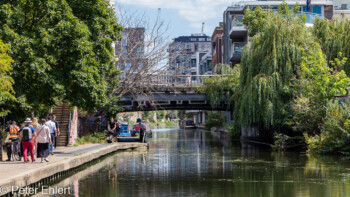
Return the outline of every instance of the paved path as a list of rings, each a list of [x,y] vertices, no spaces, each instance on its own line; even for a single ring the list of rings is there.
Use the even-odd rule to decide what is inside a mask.
[[[9,187],[15,185],[21,187],[34,183],[42,179],[63,171],[68,170],[71,168],[77,167],[102,156],[113,152],[119,150],[123,150],[133,148],[146,147],[147,145],[143,143],[115,143],[109,144],[105,144],[94,144],[82,145],[75,147],[58,147],[54,150],[55,155],[51,155],[47,158],[51,161],[49,162],[40,163],[40,158],[35,160],[37,162],[30,162],[26,164],[22,161],[9,161],[11,162],[6,161],[0,162],[0,187]],[[4,192],[0,191],[0,195],[4,194]]]
[[[89,151],[98,149],[104,147],[108,146],[110,144],[89,144],[85,145],[82,145],[74,147],[58,147],[54,151],[55,155],[50,155],[48,158],[50,162],[48,162],[40,163],[40,158],[36,158],[36,154],[35,157],[36,161],[34,163],[30,162],[27,163],[29,164],[24,164],[23,156],[21,161],[4,161],[0,162],[1,167],[0,168],[0,180],[12,173],[13,169],[16,169],[16,172],[21,171],[25,171],[26,169],[30,169],[34,167],[38,167],[52,164],[63,159],[65,159],[79,155]],[[4,158],[7,159],[7,155],[4,155]],[[31,156],[28,156],[28,159],[31,160]]]

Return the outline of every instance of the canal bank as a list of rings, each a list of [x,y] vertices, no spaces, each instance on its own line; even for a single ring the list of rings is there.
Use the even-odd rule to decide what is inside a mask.
[[[76,147],[60,147],[55,150],[55,156],[49,156],[50,162],[40,163],[39,159],[33,163],[24,164],[23,162],[1,162],[0,175],[0,195],[8,194],[12,192],[12,188],[20,188],[32,185],[34,187],[38,185],[43,181],[48,181],[48,179],[54,179],[65,173],[99,158],[117,151],[120,150],[147,148],[147,144],[137,143],[115,143],[111,144],[95,144],[83,145]]]

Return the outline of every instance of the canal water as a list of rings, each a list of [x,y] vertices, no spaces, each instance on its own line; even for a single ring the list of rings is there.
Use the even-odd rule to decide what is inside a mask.
[[[321,197],[325,196],[338,197],[350,196],[350,159],[336,156],[310,156],[304,153],[296,152],[287,152],[281,153],[249,145],[235,144],[226,139],[222,139],[217,134],[201,130],[153,129],[153,137],[150,142],[150,150],[120,152],[107,157],[86,168],[75,173],[69,177],[59,181],[52,185],[65,188],[69,187],[72,191],[71,196],[158,196],[227,196],[250,197],[286,197],[290,196]]]

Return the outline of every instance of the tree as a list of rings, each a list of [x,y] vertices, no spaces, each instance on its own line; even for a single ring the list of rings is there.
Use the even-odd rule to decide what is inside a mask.
[[[329,104],[334,102],[335,96],[346,94],[346,89],[350,84],[350,78],[348,78],[344,70],[338,71],[334,68],[329,67],[326,60],[326,56],[322,52],[321,47],[316,42],[310,50],[303,50],[303,55],[300,67],[300,71],[297,78],[290,83],[293,90],[294,99],[290,102],[291,116],[286,118],[288,123],[294,130],[300,134],[305,133],[308,135],[319,135],[322,131],[325,124],[329,118],[327,114],[328,107],[333,106]],[[342,125],[338,128],[344,127]],[[338,62],[344,62],[343,60]]]
[[[329,20],[325,19],[316,19],[313,29],[313,33],[321,47],[323,52],[326,56],[327,63],[332,67],[332,61],[337,58],[339,59],[343,57],[350,57],[350,21],[344,17],[340,19]],[[338,70],[344,69],[349,76],[350,72],[350,61],[346,61],[343,68],[338,68]]]
[[[258,33],[252,38],[250,43],[245,48],[242,56],[240,80],[241,94],[236,106],[239,110],[238,121],[244,126],[257,125],[261,130],[278,129],[283,125],[284,115],[283,109],[290,101],[293,97],[290,85],[290,80],[296,77],[303,54],[302,48],[307,48],[312,47],[312,40],[311,35],[305,26],[303,21],[292,12],[285,11],[289,9],[287,4],[283,3],[280,7],[278,13],[274,13],[271,9],[262,15],[265,17],[263,24],[258,26]],[[245,22],[249,26],[255,23]]]
[[[204,81],[205,87],[204,91],[206,94],[209,101],[213,108],[220,107],[223,103],[225,96],[226,98],[226,102],[229,106],[233,108],[238,97],[240,90],[240,65],[236,65],[234,68],[230,68],[229,65],[217,65],[218,72],[221,73],[221,77],[214,76],[210,78],[208,78]]]
[[[15,100],[14,93],[12,86],[14,82],[12,78],[11,77],[11,73],[12,69],[11,65],[13,62],[13,60],[8,54],[10,47],[8,44],[4,44],[0,39],[0,91],[0,104],[1,108],[0,109],[0,116],[4,116],[8,114],[9,110],[4,107],[5,102],[13,101]]]
[[[115,43],[116,52],[115,56],[118,60],[117,67],[122,70],[122,75],[120,88],[116,91],[116,95],[121,96],[127,93],[130,94],[142,94],[144,89],[152,90],[155,78],[165,74],[165,70],[167,67],[166,61],[168,58],[167,50],[169,43],[168,27],[161,18],[160,13],[160,9],[158,10],[158,14],[155,18],[154,22],[150,22],[151,20],[147,15],[134,12],[128,12],[117,6],[117,16],[121,25],[126,28],[122,31],[123,39]],[[149,96],[145,94],[146,97]]]
[[[77,1],[42,0],[36,1],[31,0],[17,1],[5,0],[0,2],[0,23],[4,25],[0,29],[0,38],[11,44],[11,55],[14,59],[13,68],[14,88],[18,102],[14,106],[19,107],[23,113],[38,111],[46,111],[63,99],[85,110],[91,110],[108,104],[108,79],[113,80],[117,79],[107,75],[112,74],[117,74],[114,68],[112,42],[120,38],[119,32],[122,27],[118,24],[113,10],[105,0]]]

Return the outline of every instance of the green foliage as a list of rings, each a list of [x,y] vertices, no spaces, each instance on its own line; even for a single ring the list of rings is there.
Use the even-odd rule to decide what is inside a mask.
[[[167,128],[170,128],[175,127],[175,123],[169,120],[165,120],[164,123]]]
[[[300,133],[319,134],[322,129],[324,122],[324,118],[327,117],[326,110],[327,103],[332,100],[338,95],[343,95],[346,93],[346,89],[350,84],[350,80],[343,70],[339,71],[335,67],[331,68],[327,64],[325,56],[322,52],[320,47],[318,44],[314,44],[313,50],[305,50],[304,53],[301,64],[298,78],[292,82],[295,98],[291,103],[292,115],[290,126],[296,131]],[[344,62],[344,60],[336,60],[339,62]]]
[[[236,127],[236,124],[232,123],[226,128],[228,128],[229,134],[228,134],[231,139],[240,139],[241,133],[241,129]]]
[[[277,130],[283,126],[284,114],[283,108],[287,105],[292,98],[292,91],[289,85],[291,79],[295,78],[297,71],[302,59],[303,48],[312,47],[312,40],[311,35],[304,23],[293,12],[287,11],[288,7],[281,9],[283,13],[274,13],[271,11],[266,11],[266,17],[263,24],[258,27],[259,31],[251,40],[251,44],[246,46],[242,55],[240,81],[241,92],[241,96],[236,107],[239,108],[238,114],[236,121],[246,126],[253,125],[257,125],[262,129],[268,129]]]
[[[161,120],[165,118],[165,112],[163,111],[156,111],[156,116],[157,120]]]
[[[268,13],[265,11],[259,6],[254,10],[255,11],[248,9],[245,11],[245,15],[243,21],[243,23],[246,27],[249,33],[247,34],[251,37],[252,37],[262,30],[265,25],[267,17],[268,17]]]
[[[209,101],[213,108],[220,107],[223,103],[224,105],[223,100],[226,95],[226,100],[229,105],[233,106],[237,98],[239,91],[240,85],[239,87],[240,73],[240,67],[241,66],[237,65],[233,68],[229,68],[231,67],[228,65],[217,65],[218,72],[223,76],[219,77],[216,77],[216,76],[209,78],[204,81],[205,87],[204,91]]]
[[[273,15],[275,14],[273,10],[271,8],[267,11],[264,10],[259,6],[253,10],[249,9],[245,10],[245,15],[243,21],[243,23],[246,27],[248,31],[248,35],[251,37],[255,36],[258,33],[264,30],[265,26]],[[305,16],[301,15],[299,16],[301,17],[296,17],[296,14],[299,12],[300,8],[298,4],[298,3],[290,10],[288,5],[284,0],[283,3],[279,5],[278,10],[278,15],[285,17],[283,18],[292,19],[297,19],[301,22],[304,23],[306,19],[305,20]]]
[[[350,22],[348,19],[344,18],[329,20],[325,19],[321,19],[317,18],[315,22],[314,27],[312,28],[314,36],[315,36],[318,42],[321,46],[323,52],[326,56],[327,63],[332,67],[332,61],[338,59],[342,59],[343,56],[350,57],[350,47],[348,43],[350,42]],[[340,68],[336,68],[339,70],[344,69],[348,75],[350,72],[350,62],[348,61]]]
[[[98,143],[96,144],[104,143],[106,142],[106,138],[105,134],[108,132],[106,130],[105,132],[99,133],[96,132],[82,137],[81,138],[77,138],[76,143],[77,145],[90,144],[94,144]]]
[[[118,83],[117,72],[114,68],[112,42],[120,38],[119,32],[121,28],[116,19],[113,9],[109,7],[108,1],[102,0],[73,1],[41,0],[36,1],[30,0],[17,1],[3,0],[0,4],[0,39],[11,44],[11,55],[14,60],[13,67],[14,89],[16,93],[17,103],[12,105],[24,113],[35,111],[46,111],[63,99],[84,110],[92,110],[109,104],[109,110],[115,100],[109,101],[110,92]],[[108,86],[110,84],[114,87]]]
[[[221,113],[209,113],[207,119],[205,123],[205,129],[208,130],[209,130],[214,127],[217,128],[221,128],[223,127],[225,122],[224,117]]]
[[[8,44],[4,44],[0,39],[0,92],[0,116],[4,116],[8,114],[9,110],[5,108],[4,109],[4,104],[7,102],[15,100],[14,93],[12,86],[14,82],[14,81],[11,76],[11,73],[12,69],[11,65],[13,62],[13,60],[8,54],[10,47]]]
[[[308,151],[311,152],[321,153],[322,152],[330,152],[341,151],[347,148],[350,144],[350,108],[347,106],[339,104],[339,102],[335,101],[328,101],[325,107],[325,118],[324,123],[322,127],[321,133],[318,135],[310,136],[306,133],[304,134],[306,142],[308,145]]]

